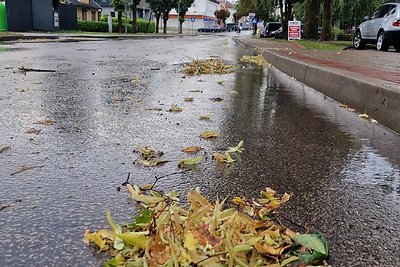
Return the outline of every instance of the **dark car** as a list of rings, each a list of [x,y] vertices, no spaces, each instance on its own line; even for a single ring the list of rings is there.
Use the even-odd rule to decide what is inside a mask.
[[[235,23],[227,23],[226,26],[226,30],[229,32],[233,31],[237,31],[238,29],[238,25]]]
[[[270,37],[274,37],[270,34],[275,31],[276,31],[283,26],[282,25],[280,22],[267,22],[264,29],[265,30],[260,33],[260,37],[265,38]]]
[[[221,27],[217,25],[213,25],[213,26],[201,28],[197,29],[198,32],[221,32],[227,30],[223,27]]]

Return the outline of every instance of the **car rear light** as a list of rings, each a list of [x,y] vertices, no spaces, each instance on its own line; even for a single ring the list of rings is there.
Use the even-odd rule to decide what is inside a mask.
[[[396,27],[400,27],[400,19],[396,19],[398,20],[393,21],[392,25]]]

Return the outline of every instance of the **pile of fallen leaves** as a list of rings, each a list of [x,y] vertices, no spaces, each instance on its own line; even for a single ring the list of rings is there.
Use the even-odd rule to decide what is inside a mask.
[[[241,60],[239,61],[246,63],[251,63],[255,64],[259,66],[264,66],[267,62],[263,55],[260,54],[256,56],[252,56],[246,55],[242,56]]]
[[[122,225],[117,224],[111,217],[108,210],[106,216],[111,229],[103,229],[93,233],[86,229],[84,240],[86,244],[95,244],[99,251],[108,251],[112,258],[106,261],[105,266],[260,266],[281,267],[286,266],[303,266],[321,264],[328,255],[327,242],[321,234],[298,234],[278,223],[274,222],[275,211],[282,204],[289,200],[290,195],[285,193],[281,198],[270,188],[263,190],[259,199],[251,201],[237,197],[233,198],[233,207],[225,207],[226,200],[221,201],[217,199],[214,204],[201,195],[198,189],[189,192],[187,196],[188,204],[184,205],[180,203],[178,196],[175,192],[165,194],[151,189],[141,188],[135,185],[127,184],[127,188],[130,193],[131,198],[140,204],[141,208],[131,223]]]
[[[226,74],[231,73],[235,71],[236,67],[235,65],[225,65],[221,59],[208,59],[206,60],[195,60],[189,64],[184,67],[183,71],[184,73],[189,74],[195,75],[204,74]]]

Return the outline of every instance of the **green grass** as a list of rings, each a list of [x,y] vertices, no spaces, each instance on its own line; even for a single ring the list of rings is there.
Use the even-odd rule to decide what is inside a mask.
[[[294,41],[302,46],[307,49],[327,50],[334,51],[338,51],[350,46],[352,46],[352,42],[350,41],[336,41],[322,42],[314,40],[296,40],[298,41]]]

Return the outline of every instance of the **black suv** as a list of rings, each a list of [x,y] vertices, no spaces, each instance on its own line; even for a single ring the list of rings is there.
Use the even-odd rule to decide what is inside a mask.
[[[264,32],[263,30],[260,34],[260,37],[264,38],[269,37],[274,37],[271,34],[272,32],[277,30],[282,27],[282,24],[279,22],[269,22],[265,25]]]

